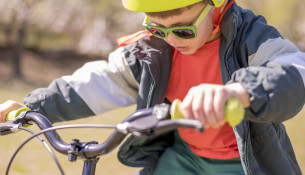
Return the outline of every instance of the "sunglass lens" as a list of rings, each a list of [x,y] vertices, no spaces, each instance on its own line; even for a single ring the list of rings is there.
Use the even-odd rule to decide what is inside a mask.
[[[147,27],[147,31],[148,29],[152,34],[160,37],[163,38],[165,37],[165,33],[163,31],[156,28],[151,27]]]
[[[172,32],[179,37],[187,39],[191,39],[195,37],[195,34],[192,30],[188,29],[176,29],[178,30],[173,30]]]

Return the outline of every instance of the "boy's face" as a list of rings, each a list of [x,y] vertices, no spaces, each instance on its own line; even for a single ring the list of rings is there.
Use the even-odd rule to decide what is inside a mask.
[[[195,53],[198,49],[206,43],[211,41],[214,39],[211,33],[213,29],[213,25],[212,21],[213,17],[212,9],[202,21],[197,28],[197,37],[193,39],[189,40],[186,40],[180,39],[176,37],[170,33],[168,33],[168,37],[164,38],[165,41],[183,54],[191,54]],[[159,26],[166,28],[181,26],[186,26],[193,25],[206,5],[207,4],[199,3],[192,6],[188,9],[183,10],[182,14],[163,19],[161,18],[154,17],[150,17],[150,21],[156,25]]]

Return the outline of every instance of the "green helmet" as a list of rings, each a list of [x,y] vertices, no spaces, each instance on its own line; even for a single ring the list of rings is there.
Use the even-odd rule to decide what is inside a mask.
[[[158,12],[171,10],[180,8],[194,4],[204,0],[122,0],[123,6],[127,9],[132,11],[143,12]],[[210,4],[216,7],[220,7],[224,2],[226,0],[207,0],[209,4]]]

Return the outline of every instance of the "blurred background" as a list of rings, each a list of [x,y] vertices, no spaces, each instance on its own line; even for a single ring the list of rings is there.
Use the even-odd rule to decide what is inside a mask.
[[[86,62],[101,59],[106,59],[108,54],[117,47],[116,40],[120,37],[130,34],[142,29],[141,25],[144,14],[128,11],[123,8],[120,0],[0,0],[0,104],[9,99],[22,102],[23,97],[35,88],[48,85],[54,78],[71,73]],[[244,8],[249,8],[259,15],[265,16],[269,24],[275,26],[283,36],[297,45],[301,50],[305,51],[305,1],[297,0],[258,1],[254,0],[236,0],[236,2]],[[38,141],[34,142],[22,151],[12,167],[13,174],[60,174],[51,158]],[[295,149],[297,158],[305,173],[305,153],[303,149],[305,144],[303,124],[305,123],[304,114],[301,113],[293,119],[285,123]],[[0,137],[0,174],[4,174],[9,159],[18,146],[29,135],[21,133],[12,136]],[[108,174],[131,174],[138,170],[125,167],[118,162],[115,152],[102,158],[96,171]],[[64,122],[56,125],[71,123],[116,123],[123,119],[125,115],[134,111],[135,107],[130,107],[110,112],[100,116],[69,122]],[[88,139],[88,135],[94,134],[93,140],[102,140],[107,136],[107,132],[91,130],[78,132],[74,131],[62,131],[63,136],[68,141],[74,137]],[[65,167],[67,174],[81,174],[81,161],[74,163],[69,163],[65,157],[59,155],[61,161]]]

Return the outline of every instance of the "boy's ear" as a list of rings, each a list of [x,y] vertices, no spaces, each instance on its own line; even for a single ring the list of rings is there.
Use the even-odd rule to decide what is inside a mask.
[[[222,6],[225,1],[226,0],[208,0],[208,3],[213,6],[218,7]]]

